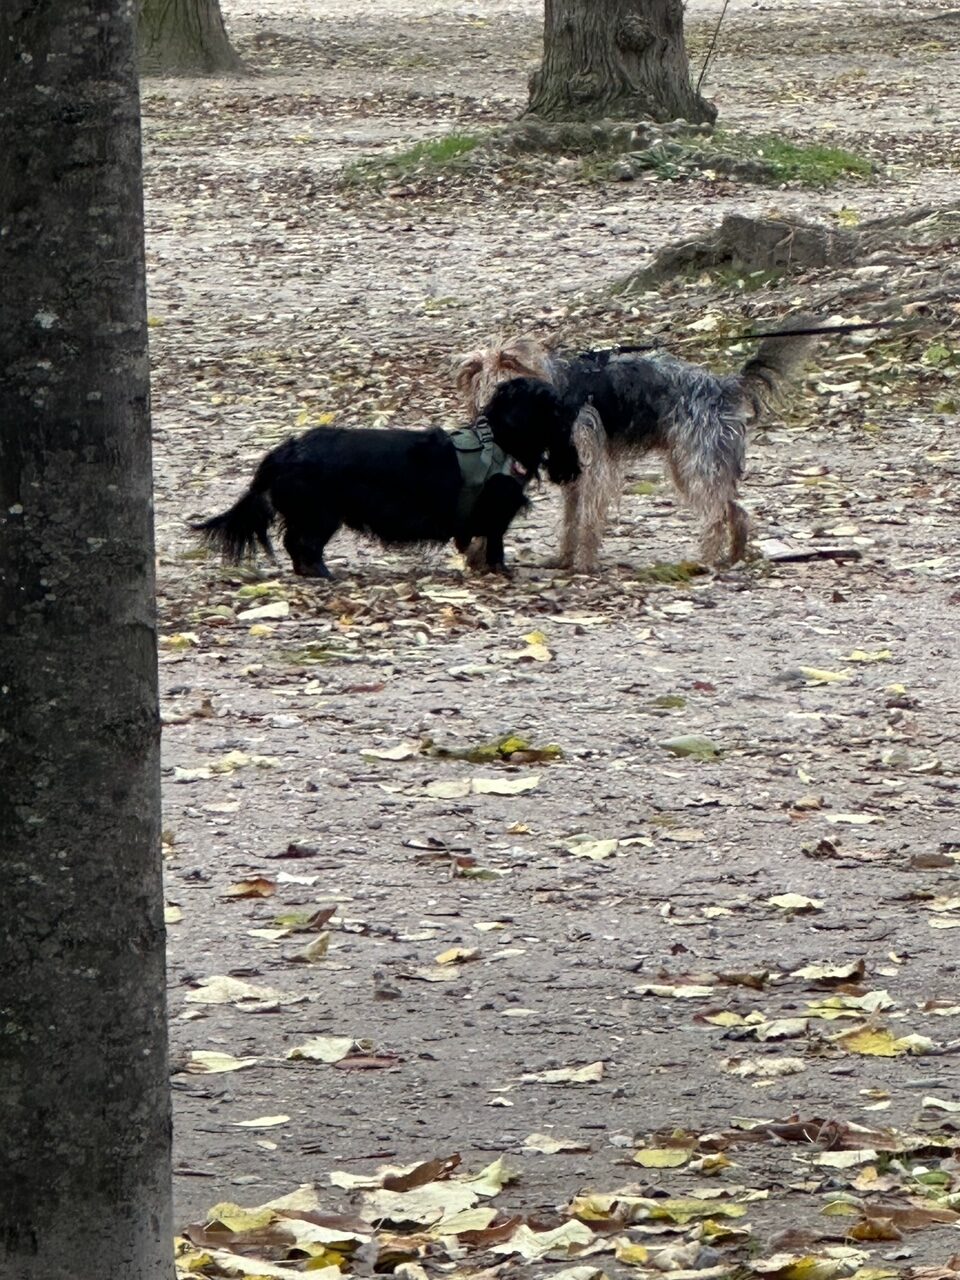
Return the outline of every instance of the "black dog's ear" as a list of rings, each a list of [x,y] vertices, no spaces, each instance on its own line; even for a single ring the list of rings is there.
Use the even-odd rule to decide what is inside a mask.
[[[500,384],[483,410],[500,448],[524,465],[531,477],[538,477],[541,465],[545,466],[550,479],[557,484],[570,483],[580,475],[579,459],[572,440],[575,411],[566,405],[553,387],[536,379],[521,377]]]
[[[553,414],[548,434],[548,441],[545,457],[545,466],[549,478],[554,484],[562,485],[571,483],[577,479],[581,473],[579,456],[573,440],[573,431],[575,415],[562,404],[558,404]]]

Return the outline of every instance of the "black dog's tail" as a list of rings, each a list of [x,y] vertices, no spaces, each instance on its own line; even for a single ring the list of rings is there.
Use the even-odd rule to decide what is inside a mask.
[[[236,563],[252,554],[258,543],[272,558],[274,554],[268,531],[275,518],[275,512],[269,497],[269,491],[275,478],[277,449],[262,460],[247,492],[229,510],[191,527],[209,544],[218,550],[226,562]]]
[[[768,337],[763,340],[755,356],[745,364],[740,374],[741,385],[749,403],[758,417],[775,404],[798,373],[818,340],[817,335],[800,333],[793,335],[790,331],[814,328],[818,322],[815,316],[799,312],[784,323],[782,330],[787,336]]]

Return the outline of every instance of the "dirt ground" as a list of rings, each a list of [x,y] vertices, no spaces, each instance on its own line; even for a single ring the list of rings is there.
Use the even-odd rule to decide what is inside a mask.
[[[545,488],[508,538],[512,580],[468,577],[453,553],[396,554],[346,536],[333,546],[334,584],[300,582],[285,562],[236,572],[197,552],[186,522],[231,503],[273,442],[318,421],[409,426],[460,422],[452,371],[456,354],[498,333],[528,331],[573,348],[661,337],[684,356],[732,369],[749,349],[714,342],[830,292],[824,272],[750,291],[708,279],[625,300],[609,290],[666,244],[714,225],[725,212],[798,214],[833,225],[960,199],[960,21],[948,3],[731,2],[705,84],[725,127],[845,146],[875,160],[877,176],[820,189],[763,187],[723,178],[588,182],[560,159],[530,171],[342,187],[343,165],[453,131],[473,133],[516,117],[538,49],[543,5],[534,1],[226,2],[225,20],[252,73],[239,81],[148,81],[144,92],[165,744],[165,829],[179,1225],[200,1221],[217,1201],[256,1205],[314,1183],[321,1208],[425,1233],[375,1266],[411,1275],[579,1264],[576,1279],[665,1269],[790,1276],[906,1274],[960,1254],[960,1121],[958,649],[957,328],[824,344],[789,409],[751,440],[745,494],[759,547],[841,548],[840,559],[768,560],[670,583],[650,567],[693,555],[698,530],[648,459],[633,471],[594,578],[564,576],[541,565],[556,545],[557,495]],[[540,1229],[570,1223],[572,1196],[633,1188],[635,1221],[594,1201],[595,1241],[534,1256],[485,1252],[494,1237],[427,1237],[437,1215],[389,1217],[328,1177],[452,1156],[471,1174],[501,1157],[517,1175],[489,1204]],[[425,752],[474,747],[509,735],[562,748],[560,760],[474,764]],[[691,59],[698,70],[721,4],[689,2]],[[343,1040],[338,1063],[286,1056],[317,1036]],[[243,1069],[201,1075],[198,1050],[255,1060]],[[701,758],[674,754],[663,742],[690,734],[709,740]],[[872,269],[878,291],[898,297],[898,264]],[[266,988],[245,996],[215,975]]]

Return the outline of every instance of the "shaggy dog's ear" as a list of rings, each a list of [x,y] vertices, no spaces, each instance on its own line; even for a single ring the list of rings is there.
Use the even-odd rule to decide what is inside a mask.
[[[477,351],[464,356],[459,363],[456,375],[456,387],[464,396],[470,391],[473,381],[483,368],[484,359],[482,352]]]

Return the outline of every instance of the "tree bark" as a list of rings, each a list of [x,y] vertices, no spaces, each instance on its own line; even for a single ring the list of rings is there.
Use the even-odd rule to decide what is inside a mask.
[[[681,118],[700,123],[716,119],[716,109],[692,88],[683,34],[683,0],[545,0],[544,57],[540,67],[531,78],[528,113],[548,120],[651,119],[664,121]]]
[[[159,840],[159,756],[148,370],[135,8],[130,0],[4,0],[0,17],[0,405],[0,847],[3,859],[3,909],[0,918],[0,1114],[3,1126],[0,1204],[0,1276],[18,1280],[169,1280],[173,1273],[163,919]]]
[[[244,70],[242,61],[233,48],[227,35],[218,0],[140,0],[138,31],[141,75],[172,76],[215,74],[236,74]]]

